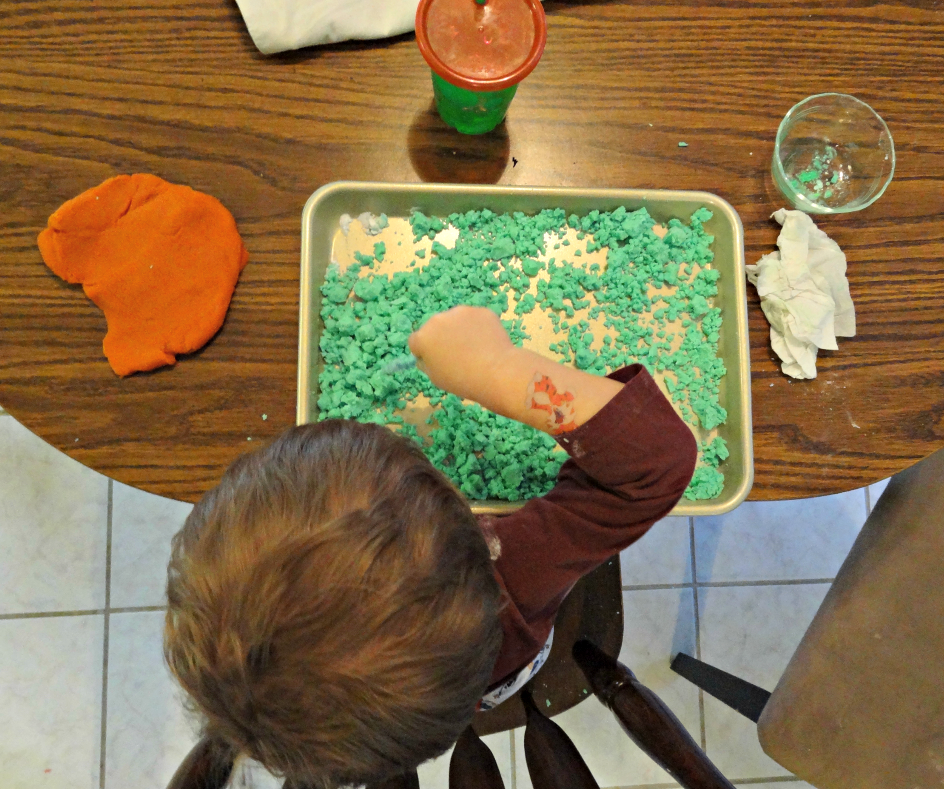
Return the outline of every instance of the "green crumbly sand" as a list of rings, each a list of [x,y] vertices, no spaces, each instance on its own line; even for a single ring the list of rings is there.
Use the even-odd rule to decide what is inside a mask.
[[[832,186],[837,184],[840,179],[840,172],[832,170],[833,162],[837,155],[837,148],[827,145],[823,151],[814,155],[808,167],[795,174],[789,181],[798,194],[803,194],[814,202],[831,198],[835,192]]]
[[[533,215],[471,211],[440,218],[414,212],[410,218],[415,250],[407,271],[379,272],[387,250],[383,242],[375,243],[373,256],[354,252],[355,262],[345,268],[330,266],[322,287],[324,328],[319,346],[325,365],[320,377],[319,418],[348,418],[394,426],[420,443],[433,463],[450,477],[469,499],[523,500],[544,494],[551,488],[566,456],[550,436],[439,390],[416,368],[387,373],[385,366],[408,353],[407,337],[434,314],[461,304],[489,307],[499,315],[515,344],[532,341],[526,325],[536,315],[548,320],[556,339],[540,351],[600,376],[637,361],[656,376],[683,419],[701,436],[698,467],[685,496],[691,500],[718,497],[725,481],[719,466],[729,454],[723,438],[708,435],[727,419],[719,400],[719,387],[726,368],[717,353],[722,311],[712,305],[719,273],[711,267],[713,238],[702,229],[712,214],[704,207],[693,214],[688,225],[673,218],[658,236],[647,210],[618,210],[566,216],[562,208]],[[434,408],[419,425],[408,417],[427,403]],[[436,239],[450,229],[459,234],[452,247]]]

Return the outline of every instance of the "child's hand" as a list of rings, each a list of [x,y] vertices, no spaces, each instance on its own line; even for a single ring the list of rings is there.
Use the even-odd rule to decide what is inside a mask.
[[[436,386],[458,396],[482,402],[486,392],[500,375],[501,359],[514,347],[498,316],[490,309],[482,307],[459,306],[433,316],[409,338],[409,348],[417,358],[419,368],[426,373]]]

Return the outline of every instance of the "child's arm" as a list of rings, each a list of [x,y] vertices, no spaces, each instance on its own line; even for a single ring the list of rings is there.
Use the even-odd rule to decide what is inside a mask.
[[[562,434],[582,425],[599,412],[623,387],[619,382],[564,366],[533,352],[515,347],[494,312],[487,308],[460,306],[434,316],[410,337],[410,347],[420,367],[438,387],[473,401],[498,414],[512,418],[554,435]]]
[[[555,434],[572,459],[564,463],[554,488],[511,514],[492,520],[491,527],[501,544],[501,554],[494,565],[509,599],[502,615],[505,639],[492,679],[497,682],[527,664],[546,641],[560,605],[578,579],[640,538],[654,523],[668,514],[683,494],[696,466],[696,439],[644,368],[637,364],[615,371],[607,379],[567,368],[537,355],[514,347],[495,315],[488,310],[460,307],[435,316],[410,337],[410,347],[433,382],[443,389],[479,402],[486,408]],[[555,386],[556,394],[543,384],[543,375]]]

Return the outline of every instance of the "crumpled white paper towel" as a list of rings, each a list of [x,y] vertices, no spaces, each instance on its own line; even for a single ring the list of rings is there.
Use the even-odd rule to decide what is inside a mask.
[[[394,36],[414,30],[418,0],[236,0],[238,6],[254,43],[261,52],[268,54],[309,46],[355,39],[370,39]]]
[[[855,313],[846,276],[846,258],[839,246],[814,224],[809,215],[797,210],[780,209],[771,216],[783,227],[776,243],[780,251],[766,254],[754,265],[746,265],[748,280],[756,286],[763,310],[771,326],[770,335],[773,349],[782,360],[783,373],[799,379],[816,378],[816,358],[818,349],[838,350],[836,337],[855,337]]]

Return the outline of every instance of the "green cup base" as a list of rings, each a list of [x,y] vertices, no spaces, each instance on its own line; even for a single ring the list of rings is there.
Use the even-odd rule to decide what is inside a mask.
[[[517,89],[517,85],[498,91],[470,91],[451,84],[434,72],[432,76],[434,93],[437,109],[443,121],[463,134],[482,134],[493,130],[504,118]]]

